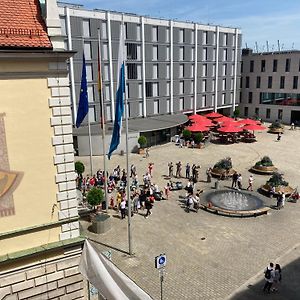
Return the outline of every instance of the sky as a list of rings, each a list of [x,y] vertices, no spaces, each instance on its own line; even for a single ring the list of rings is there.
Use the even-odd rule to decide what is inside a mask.
[[[66,0],[64,2],[83,4],[85,8],[90,9],[97,8],[107,10],[112,10],[168,19],[197,22],[197,23],[236,27],[242,29],[243,39],[242,47],[249,47],[254,49],[257,42],[259,52],[267,50],[267,40],[269,45],[269,50],[278,50],[278,39],[282,50],[288,50],[295,49],[300,50],[300,0],[228,0],[189,0],[187,1],[177,0],[76,0],[70,1]]]

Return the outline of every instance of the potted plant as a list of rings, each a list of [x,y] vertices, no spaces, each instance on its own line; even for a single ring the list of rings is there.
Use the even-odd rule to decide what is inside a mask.
[[[199,148],[203,147],[202,146],[201,143],[203,139],[203,135],[200,131],[198,134],[197,132],[194,136],[194,139],[195,143],[198,147]]]
[[[104,193],[102,189],[94,187],[87,193],[87,202],[93,207],[94,213],[96,210],[96,206],[100,205],[102,202],[102,204],[106,202],[103,202],[104,198]],[[103,204],[102,207],[103,209]]]
[[[140,146],[139,150],[139,154],[144,154],[145,152],[145,150],[144,150],[147,144],[147,138],[145,136],[141,135],[138,139],[138,143]]]
[[[81,189],[82,181],[82,177],[83,179],[82,174],[84,173],[85,169],[85,168],[84,164],[80,161],[76,161],[75,164],[75,170],[78,175],[76,182],[76,187],[77,189]]]
[[[278,121],[273,122],[269,127],[269,131],[267,132],[272,133],[283,133],[284,129],[284,125]]]
[[[240,113],[240,112],[239,108],[236,108],[233,113],[234,118],[237,119],[239,117]]]
[[[293,192],[294,188],[290,187],[288,182],[284,180],[283,175],[277,172],[274,172],[272,176],[270,178],[266,183],[265,185],[261,186],[261,190],[268,193],[272,190],[273,186],[275,189],[275,193],[282,192],[287,195],[289,195]]]
[[[189,129],[184,129],[182,133],[182,135],[185,140],[185,141],[190,140],[190,139],[192,135],[191,131],[187,130]]]
[[[261,174],[271,174],[278,170],[277,169],[273,164],[272,160],[267,156],[264,156],[262,159],[257,162],[256,163],[250,170],[251,171]]]
[[[225,176],[226,177],[230,177],[234,174],[235,170],[232,167],[232,161],[230,157],[228,157],[223,159],[222,159],[215,164],[211,172],[211,173],[213,176],[221,178]]]

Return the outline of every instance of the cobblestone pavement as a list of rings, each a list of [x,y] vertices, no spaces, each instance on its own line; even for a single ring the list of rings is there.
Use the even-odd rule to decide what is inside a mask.
[[[112,261],[123,271],[155,299],[160,299],[160,285],[158,272],[154,267],[154,257],[165,252],[168,260],[163,288],[164,299],[224,299],[242,289],[244,284],[255,277],[271,261],[277,262],[280,257],[300,242],[300,204],[287,203],[285,208],[279,211],[272,209],[268,215],[254,218],[237,218],[223,217],[203,211],[186,213],[180,204],[180,196],[184,196],[184,191],[172,192],[169,200],[157,202],[152,210],[153,214],[146,220],[142,215],[135,215],[132,219],[133,250],[135,254],[131,257],[120,251],[112,250]],[[181,149],[172,144],[151,148],[149,159],[136,154],[130,154],[130,163],[136,164],[139,176],[144,175],[148,162],[154,162],[154,181],[162,187],[167,183],[163,176],[167,173],[167,163],[171,160],[174,164],[180,160],[184,166],[187,162],[201,164],[200,179],[196,188],[209,190],[215,183],[205,184],[205,170],[220,159],[228,156],[232,157],[233,167],[243,175],[244,186],[247,185],[249,174],[248,169],[260,158],[265,155],[270,156],[274,163],[284,175],[292,187],[299,185],[300,165],[300,131],[286,131],[280,142],[276,142],[276,136],[265,132],[257,133],[258,142],[253,144],[216,145],[211,143],[205,149]],[[112,230],[99,236],[86,230],[89,223],[81,221],[82,228],[90,238],[108,246],[99,245],[100,250],[112,248],[128,251],[127,228],[127,220],[120,220],[115,212],[111,211]],[[109,163],[109,170],[118,165],[125,166],[125,156],[115,155]],[[269,176],[254,175],[254,187],[257,188],[267,180]],[[93,157],[95,169],[102,166],[101,158]],[[284,259],[283,264],[289,264],[296,255]],[[89,157],[81,157],[80,160],[88,165]],[[220,185],[227,186],[232,182],[224,181]],[[246,299],[256,299],[255,293]]]

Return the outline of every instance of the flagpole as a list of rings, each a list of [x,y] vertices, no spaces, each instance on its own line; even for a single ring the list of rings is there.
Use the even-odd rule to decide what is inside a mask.
[[[92,177],[93,175],[93,168],[92,153],[92,143],[91,134],[90,121],[90,117],[88,112],[88,129],[89,141],[90,157],[90,172]]]
[[[105,192],[104,192],[106,207],[106,212],[108,213],[109,202],[107,194],[107,164],[106,155],[105,134],[105,129],[104,108],[104,101],[102,83],[101,62],[100,32],[100,28],[98,28],[98,88],[100,103],[100,110],[101,108],[100,114],[101,112],[100,126],[102,130],[102,136],[103,156],[104,182],[104,188]]]
[[[129,251],[129,255],[133,255],[132,248],[132,244],[131,223],[131,206],[130,191],[130,187],[129,166],[129,157],[128,136],[128,113],[129,115],[128,109],[127,88],[126,80],[127,74],[126,69],[126,65],[125,61],[126,57],[125,48],[123,49],[124,53],[124,59],[125,89],[125,119],[126,139],[126,159],[127,177],[126,175],[127,182],[126,187],[127,185],[127,190],[128,210],[128,237]],[[122,22],[121,24],[123,32],[123,37],[125,41],[124,32],[125,34],[124,27],[124,16],[122,13]]]

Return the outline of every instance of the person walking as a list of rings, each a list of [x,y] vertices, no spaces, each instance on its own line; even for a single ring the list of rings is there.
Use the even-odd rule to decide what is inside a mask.
[[[126,202],[125,198],[123,198],[120,204],[121,215],[121,219],[124,219],[126,216]]]
[[[190,179],[190,170],[191,168],[189,163],[187,163],[186,168],[186,178],[189,179]]]
[[[150,155],[149,154],[149,148],[146,148],[145,152],[145,156],[147,159]]]
[[[145,207],[147,211],[146,210],[146,215],[143,217],[148,218],[149,216],[150,215],[151,215],[152,204],[149,198],[150,197],[147,197],[145,203]]]
[[[275,267],[274,278],[273,282],[273,286],[272,291],[278,291],[279,286],[281,282],[282,277],[281,272],[281,268],[279,264],[276,264]]]
[[[165,195],[167,200],[168,200],[170,191],[170,185],[168,182],[167,184],[164,188]]]
[[[133,164],[132,164],[130,169],[131,171],[130,178],[131,178],[135,177],[136,173],[136,166]]]
[[[253,191],[253,182],[254,180],[253,175],[250,175],[249,179],[248,180],[248,184],[249,184],[247,188],[248,191],[250,188],[250,191]]]
[[[181,173],[182,167],[181,161],[179,161],[176,165],[176,177],[179,178],[181,177]]]
[[[269,293],[273,283],[275,275],[274,270],[274,264],[271,262],[267,268],[265,269],[264,274],[265,282],[266,280],[264,287],[263,286],[263,291]]]
[[[206,172],[207,176],[207,183],[211,183],[212,175],[211,171],[212,173],[212,169],[213,168],[209,167]]]
[[[242,190],[242,175],[240,174],[238,174],[237,182],[238,186],[238,190]]]
[[[236,170],[232,176],[232,188],[236,188],[237,187],[238,173],[237,174]]]
[[[173,171],[174,167],[172,162],[171,161],[168,165],[168,169],[169,177],[173,177]]]

